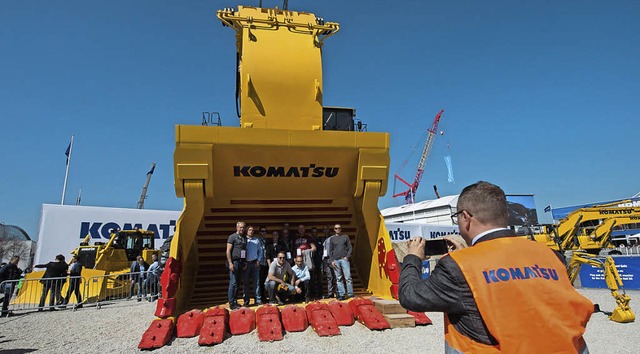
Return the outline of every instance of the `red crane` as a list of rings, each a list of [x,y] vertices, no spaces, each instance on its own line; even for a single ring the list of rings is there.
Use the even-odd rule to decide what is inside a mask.
[[[439,121],[444,110],[441,110],[435,117],[431,127],[425,134],[428,134],[418,167],[412,184],[410,184],[403,179],[396,173],[393,177],[403,183],[410,189],[393,195],[394,198],[401,196],[404,196],[405,200],[405,204],[415,203],[415,195],[424,172],[424,167],[430,153],[432,145],[438,130]],[[406,165],[407,161],[406,159],[400,168],[401,169]],[[395,186],[395,180],[394,182],[394,188]]]

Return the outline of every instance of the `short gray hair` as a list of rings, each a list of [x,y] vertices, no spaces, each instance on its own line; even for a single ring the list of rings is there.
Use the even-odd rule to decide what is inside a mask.
[[[508,227],[508,216],[506,196],[503,190],[498,186],[485,181],[480,181],[464,188],[459,197],[457,205],[458,211],[465,210],[484,224],[500,227]]]

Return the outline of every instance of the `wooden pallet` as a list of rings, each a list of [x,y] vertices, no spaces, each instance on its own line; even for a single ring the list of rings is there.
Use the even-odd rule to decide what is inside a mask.
[[[404,314],[384,314],[385,319],[389,322],[391,328],[402,328],[415,327],[416,325],[415,317],[406,313]]]
[[[381,312],[392,328],[400,328],[415,327],[415,317],[411,315],[407,314],[407,310],[403,308],[397,300],[372,299],[372,300],[376,307],[377,310]]]
[[[383,314],[406,314],[407,310],[403,308],[397,300],[372,299],[377,309]]]

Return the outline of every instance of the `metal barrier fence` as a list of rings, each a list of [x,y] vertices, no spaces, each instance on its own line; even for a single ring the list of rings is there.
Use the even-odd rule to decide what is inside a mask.
[[[45,309],[56,310],[56,308],[64,305],[66,294],[68,287],[67,277],[57,277],[59,278],[29,279],[24,279],[5,281],[0,284],[0,288],[4,297],[2,301],[3,305],[3,315],[16,311],[33,310],[37,310],[41,311]],[[82,282],[81,277],[72,277],[74,282]]]
[[[139,302],[144,299],[151,301],[157,299],[160,288],[157,277],[150,275],[140,283],[140,273],[118,273],[105,275],[95,275],[87,278],[82,276],[51,278],[39,278],[4,281],[0,284],[0,292],[3,316],[17,311],[52,310],[63,309],[69,307],[74,310],[86,306],[94,306],[99,308],[106,304],[114,304],[121,303],[132,298],[137,298]]]
[[[139,281],[139,273],[120,273],[114,274],[93,276],[89,278],[86,284],[85,292],[88,296],[86,302],[87,304],[96,306],[99,308],[105,304],[111,304],[120,302],[124,300],[137,299],[138,301],[147,300],[152,301],[158,298],[158,294],[160,289],[157,278],[148,274],[146,279]]]

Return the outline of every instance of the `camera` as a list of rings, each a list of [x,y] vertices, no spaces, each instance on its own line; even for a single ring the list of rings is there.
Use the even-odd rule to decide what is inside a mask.
[[[448,248],[446,240],[441,238],[439,239],[425,239],[425,256],[442,255],[448,253]]]

